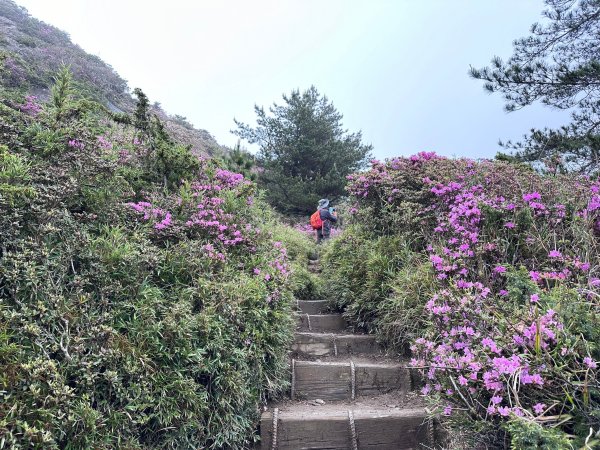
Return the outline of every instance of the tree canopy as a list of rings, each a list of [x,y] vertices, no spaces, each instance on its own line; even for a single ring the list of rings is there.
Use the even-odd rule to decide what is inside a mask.
[[[369,159],[372,145],[362,144],[362,132],[350,133],[342,127],[342,115],[327,98],[319,93],[313,85],[307,91],[293,90],[290,95],[283,95],[284,105],[274,103],[267,112],[263,107],[255,106],[258,126],[254,127],[234,120],[238,128],[232,132],[252,144],[259,144],[258,164],[262,167],[258,181],[267,191],[267,199],[277,208],[286,212],[307,213],[315,209],[318,200],[323,197],[336,198],[343,195],[347,175],[364,167]]]
[[[598,172],[600,164],[600,0],[545,0],[546,8],[543,12],[545,22],[532,25],[530,35],[515,41],[513,55],[505,62],[498,57],[493,58],[491,66],[480,69],[471,68],[471,77],[485,81],[485,89],[490,92],[501,92],[506,102],[505,107],[506,111],[514,111],[538,101],[547,106],[559,109],[572,109],[570,123],[558,129],[533,129],[519,142],[507,142],[502,145],[515,151],[515,155],[519,160],[542,163],[548,168],[559,170],[574,170],[586,173]]]

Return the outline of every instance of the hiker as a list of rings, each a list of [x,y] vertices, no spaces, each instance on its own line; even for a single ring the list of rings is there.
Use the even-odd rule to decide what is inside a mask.
[[[330,238],[331,228],[332,224],[337,222],[337,213],[335,212],[335,208],[331,207],[328,199],[321,199],[318,203],[317,211],[312,215],[310,221],[313,228],[317,233],[317,243],[319,244],[324,240]]]

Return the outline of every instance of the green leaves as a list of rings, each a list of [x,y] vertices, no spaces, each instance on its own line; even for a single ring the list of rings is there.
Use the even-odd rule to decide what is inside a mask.
[[[284,105],[273,104],[268,113],[261,107],[255,106],[257,118],[257,128],[235,121],[238,128],[232,132],[239,137],[260,146],[258,162],[262,169],[258,181],[267,191],[267,200],[282,211],[306,213],[313,212],[319,199],[324,197],[337,198],[344,195],[345,179],[347,175],[364,167],[369,157],[372,146],[363,144],[361,133],[350,133],[342,127],[342,114],[338,112],[326,96],[321,95],[314,86],[301,93],[296,89],[289,95],[283,95]]]
[[[0,204],[5,202],[12,206],[17,202],[21,203],[35,196],[35,190],[29,183],[30,179],[30,164],[17,154],[11,153],[6,145],[0,145]]]
[[[30,449],[108,449],[247,448],[259,416],[260,403],[287,386],[287,353],[293,329],[291,314],[292,289],[307,290],[309,283],[300,277],[290,283],[284,248],[274,240],[289,242],[292,265],[304,265],[312,244],[278,223],[272,210],[256,195],[256,187],[208,162],[201,164],[186,146],[175,144],[158,121],[150,117],[150,137],[145,143],[135,138],[137,131],[122,121],[115,125],[108,114],[74,99],[67,69],[58,76],[53,100],[36,116],[2,104],[0,132],[0,368],[0,448]],[[184,220],[197,211],[201,199],[212,208],[222,205],[225,227],[237,225],[245,245],[225,243],[214,233],[191,232]],[[151,223],[136,222],[130,203],[142,200],[157,202],[146,211],[165,207],[175,222],[163,231]],[[224,253],[222,260],[210,259],[208,243]],[[191,188],[213,182],[210,191]]]

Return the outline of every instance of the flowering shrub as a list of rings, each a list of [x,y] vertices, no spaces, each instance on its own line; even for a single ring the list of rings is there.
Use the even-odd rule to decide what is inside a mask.
[[[408,158],[396,158],[383,163],[374,161],[371,171],[350,176],[348,189],[353,199],[354,228],[369,230],[374,241],[404,240],[409,252],[399,248],[393,255],[380,246],[384,262],[371,270],[380,272],[381,291],[368,302],[363,291],[355,286],[347,296],[346,314],[356,322],[379,333],[380,338],[403,349],[410,341],[413,365],[423,369],[425,384],[422,392],[436,402],[441,412],[456,421],[463,417],[489,425],[492,443],[502,423],[515,437],[522,429],[543,431],[554,425],[576,446],[600,429],[596,412],[600,402],[598,372],[600,328],[600,246],[598,229],[600,181],[566,175],[542,176],[525,167],[499,162],[444,159],[432,153],[421,153]],[[410,277],[404,266],[417,258],[422,277],[413,289],[412,302],[406,303],[406,292],[397,286]],[[329,276],[338,283],[342,276],[334,265]],[[537,423],[541,428],[519,426],[524,420]],[[377,276],[369,271],[362,278]],[[385,310],[394,305],[394,315]],[[394,337],[393,330],[405,333]],[[337,251],[337,258],[348,256]],[[407,304],[417,310],[406,311]],[[349,270],[360,273],[360,268]]]
[[[287,376],[287,351],[292,335],[291,305],[294,291],[304,292],[312,286],[294,270],[305,265],[311,244],[299,233],[278,223],[251,183],[207,160],[200,161],[185,148],[164,139],[154,147],[138,139],[132,127],[114,123],[92,106],[66,107],[58,122],[47,104],[35,115],[16,104],[0,108],[0,123],[11,125],[0,137],[0,368],[0,447],[31,449],[86,448],[173,449],[177,448],[238,449],[249,447],[264,399],[285,387]]]

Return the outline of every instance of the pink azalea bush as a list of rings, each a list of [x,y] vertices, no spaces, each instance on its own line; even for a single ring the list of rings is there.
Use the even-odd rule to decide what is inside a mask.
[[[422,369],[424,382],[422,393],[433,400],[445,416],[468,417],[470,421],[492,424],[512,423],[520,417],[544,426],[559,424],[565,439],[583,439],[591,427],[598,430],[600,421],[595,411],[600,405],[597,364],[600,359],[600,230],[600,181],[568,175],[543,176],[526,167],[501,162],[443,158],[433,153],[420,153],[408,158],[396,158],[383,162],[373,161],[371,170],[348,176],[353,209],[354,231],[340,240],[356,239],[357,230],[371,230],[373,240],[404,239],[404,246],[419,260],[429,289],[418,305],[413,300],[424,291],[417,288],[412,295],[415,312],[398,310],[393,317],[382,308],[399,290],[388,286],[389,275],[380,275],[383,287],[378,297],[355,305],[348,295],[347,314],[391,343],[404,339],[382,334],[391,321],[402,321],[405,314],[421,324],[411,339],[412,366]],[[406,278],[399,256],[388,255],[383,267]],[[365,297],[355,287],[355,299]],[[335,267],[330,275],[336,281]],[[396,276],[396,285],[403,281]]]

